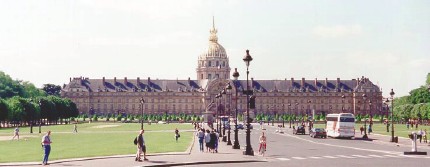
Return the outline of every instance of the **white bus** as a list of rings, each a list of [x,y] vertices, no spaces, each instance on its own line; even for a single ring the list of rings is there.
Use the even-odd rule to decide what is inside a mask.
[[[349,113],[342,113],[338,114],[328,114],[326,117],[327,122],[326,125],[327,136],[332,137],[351,138],[355,137],[355,118],[353,114]]]

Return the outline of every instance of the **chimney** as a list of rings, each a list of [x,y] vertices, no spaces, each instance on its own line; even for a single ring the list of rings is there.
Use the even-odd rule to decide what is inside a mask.
[[[192,83],[191,82],[190,77],[188,77],[188,84]]]
[[[105,86],[105,77],[103,77],[102,80],[102,85]]]
[[[135,84],[139,85],[140,83],[140,77],[137,77],[137,83]]]
[[[328,80],[329,79],[325,78],[325,87],[328,87]]]
[[[291,78],[291,87],[294,87],[294,78]]]
[[[337,78],[336,84],[338,89],[340,86],[340,78]]]
[[[114,77],[114,84],[116,84],[117,80],[116,82],[116,77]]]
[[[302,78],[301,83],[301,87],[304,88],[305,86],[305,78]]]
[[[124,77],[124,85],[127,85],[128,82],[127,77]]]
[[[69,79],[71,83],[72,79],[72,78],[70,77]]]
[[[148,87],[149,86],[151,81],[150,77],[148,77],[147,82]]]
[[[317,78],[315,78],[314,84],[316,89],[317,88],[318,88],[317,82],[318,84]]]

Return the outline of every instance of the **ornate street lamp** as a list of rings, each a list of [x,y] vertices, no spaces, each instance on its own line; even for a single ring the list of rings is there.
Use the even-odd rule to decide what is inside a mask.
[[[225,95],[224,96],[224,100],[223,115],[222,113],[223,117],[221,118],[225,119],[224,118],[226,114],[227,96],[227,92],[225,88],[221,91],[221,94]],[[225,134],[225,126],[226,122],[224,120],[221,120],[221,123],[223,124],[221,124],[223,128],[222,127],[222,132],[223,138],[222,136],[222,141],[225,142],[227,141],[227,138]]]
[[[230,83],[231,82],[228,82],[225,88],[225,89],[227,92],[229,99],[228,114],[228,130],[227,145],[232,145],[230,137],[231,132],[230,131],[231,128],[230,123],[231,107],[231,93],[232,87]]]
[[[291,104],[290,102],[288,105],[289,121],[289,128],[291,128],[292,122],[292,115],[290,110]]]
[[[282,127],[285,128],[284,121],[285,112],[284,108],[284,104],[282,104],[282,110],[283,114],[282,119]]]
[[[365,117],[364,124],[364,134],[362,138],[364,139],[368,139],[367,132],[367,125],[366,124],[367,120]],[[364,94],[362,96],[363,100],[364,112],[366,112],[365,107],[366,104],[365,103],[367,96],[368,95]]]
[[[391,99],[391,129],[392,127],[391,132],[391,142],[396,142],[394,138],[394,121],[393,123],[394,119],[393,120],[394,116],[393,117],[394,110],[394,106],[393,101],[394,103],[394,97],[395,93],[392,88],[390,93]]]
[[[238,93],[237,88],[235,83],[235,96],[236,94],[235,103],[235,128],[234,132],[235,134],[235,138],[234,143],[232,147],[234,149],[240,149],[239,141],[238,136],[238,130],[237,126],[238,127],[237,123],[238,119],[238,110],[237,106],[238,102]],[[235,72],[233,74],[234,79],[237,83],[239,75],[239,74],[237,70],[237,68],[235,68]]]
[[[145,101],[143,97],[140,98],[141,110],[141,130],[143,130],[143,121],[144,123],[143,117],[143,113],[144,103]]]
[[[247,81],[247,90],[246,94],[247,98],[247,104],[246,117],[247,121],[246,138],[246,149],[244,153],[245,155],[249,155],[253,156],[254,154],[254,152],[251,146],[250,135],[250,123],[249,112],[250,106],[249,102],[250,98],[250,94],[249,77],[249,67],[250,63],[253,59],[249,53],[249,50],[246,50],[246,54],[244,58],[243,59],[246,65]]]

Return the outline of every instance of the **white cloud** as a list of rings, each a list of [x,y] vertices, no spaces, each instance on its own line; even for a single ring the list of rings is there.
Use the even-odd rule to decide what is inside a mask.
[[[343,37],[356,36],[362,34],[363,30],[361,25],[341,25],[329,26],[325,26],[319,25],[313,29],[312,33],[320,37],[329,38],[336,38]]]

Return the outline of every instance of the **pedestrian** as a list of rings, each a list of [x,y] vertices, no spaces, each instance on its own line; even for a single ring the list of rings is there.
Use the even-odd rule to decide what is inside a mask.
[[[409,125],[410,126],[408,121],[406,124],[407,129],[409,129]]]
[[[204,131],[203,129],[199,129],[199,130],[196,135],[197,136],[199,140],[200,152],[203,152],[204,150],[203,146],[204,136],[205,136]]]
[[[51,145],[52,141],[50,138],[51,131],[47,131],[47,132],[42,138],[41,144],[44,151],[44,156],[43,160],[42,165],[48,165],[48,159],[50,154],[51,148],[50,143]]]
[[[360,126],[360,130],[361,136],[363,134],[364,128],[363,126]]]
[[[211,145],[210,140],[211,142],[210,131],[208,130],[206,130],[205,137],[204,136],[206,147],[207,152],[210,152],[211,151],[211,147],[210,143]]]
[[[12,139],[13,141],[16,136],[18,141],[19,139],[19,126],[17,126],[14,130],[14,135]]]
[[[368,133],[369,135],[372,131],[372,126],[370,124],[368,127]]]
[[[210,134],[210,144],[209,144],[211,152],[214,153],[215,153],[217,145],[217,137],[214,130],[212,130]]]
[[[420,143],[422,142],[423,132],[421,128],[417,135],[417,139],[419,139]]]
[[[424,129],[423,136],[424,143],[427,143],[427,131],[428,130]]]
[[[140,129],[139,135],[137,137],[137,151],[135,159],[135,161],[139,161],[139,162],[143,161],[141,159],[141,155],[143,152],[143,157],[145,161],[149,160],[146,158],[146,147],[143,134],[144,132],[143,128],[141,131]]]
[[[77,128],[77,124],[74,124],[74,131],[72,132],[77,133],[78,133]]]
[[[177,143],[178,141],[179,136],[180,137],[179,131],[176,127],[175,132],[175,137]]]

